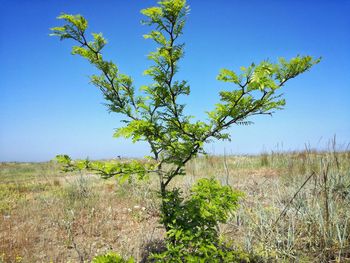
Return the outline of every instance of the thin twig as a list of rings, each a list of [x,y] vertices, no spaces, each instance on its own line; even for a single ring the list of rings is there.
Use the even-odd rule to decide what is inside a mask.
[[[279,221],[286,213],[289,207],[293,201],[299,193],[304,187],[307,183],[315,174],[314,170],[311,174],[304,182],[293,196],[286,206],[285,207],[283,211],[282,211],[277,219],[274,223],[275,226]]]

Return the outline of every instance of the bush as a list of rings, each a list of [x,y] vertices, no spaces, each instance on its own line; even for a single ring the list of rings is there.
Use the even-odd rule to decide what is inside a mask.
[[[228,186],[222,186],[214,179],[201,179],[197,183],[191,190],[191,194],[187,201],[181,197],[181,191],[176,188],[171,191],[167,192],[166,201],[163,207],[162,215],[164,215],[161,220],[167,229],[166,251],[157,254],[153,254],[152,257],[156,262],[236,262],[242,256],[228,247],[220,238],[218,232],[218,223],[226,223],[231,213],[237,208],[239,199],[243,194],[233,190]]]

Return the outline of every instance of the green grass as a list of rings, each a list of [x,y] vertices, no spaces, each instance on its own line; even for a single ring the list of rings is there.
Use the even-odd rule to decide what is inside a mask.
[[[58,166],[54,162],[36,163],[22,163],[12,162],[10,163],[0,163],[0,177],[2,183],[13,183],[26,182],[32,180],[45,180],[45,179],[57,176],[61,176]]]

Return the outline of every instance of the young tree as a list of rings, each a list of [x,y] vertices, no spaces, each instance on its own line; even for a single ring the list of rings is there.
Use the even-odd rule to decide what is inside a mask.
[[[154,173],[159,177],[159,189],[162,202],[162,221],[167,231],[170,231],[174,216],[169,195],[174,193],[169,186],[174,177],[185,174],[184,168],[186,163],[204,151],[203,145],[213,139],[224,140],[230,139],[230,134],[226,132],[231,126],[250,124],[249,117],[257,115],[271,115],[275,111],[283,108],[285,101],[279,92],[282,86],[289,80],[308,70],[320,60],[307,56],[298,56],[288,61],[282,58],[276,63],[265,61],[242,68],[238,74],[228,69],[222,69],[217,76],[218,81],[232,83],[232,90],[220,91],[220,100],[212,111],[208,112],[208,121],[192,121],[191,117],[184,112],[185,105],[178,103],[179,96],[186,96],[190,94],[190,87],[187,81],[174,78],[179,69],[179,62],[184,53],[184,44],[179,42],[189,10],[186,0],[161,0],[157,6],[144,9],[140,12],[145,16],[144,24],[152,28],[151,32],[143,36],[156,42],[157,49],[149,54],[148,58],[153,61],[153,65],[144,72],[154,80],[152,85],[141,87],[140,91],[136,92],[131,77],[120,72],[117,65],[103,57],[102,51],[107,42],[101,33],[92,33],[92,39],[88,40],[87,30],[88,22],[82,15],[76,15],[62,14],[57,18],[66,22],[63,26],[51,28],[52,34],[62,39],[73,39],[78,45],[73,47],[72,53],[79,55],[86,59],[99,70],[101,75],[91,75],[91,82],[100,89],[104,96],[109,111],[121,114],[124,118],[125,126],[118,129],[113,136],[131,138],[133,142],[145,141],[150,145],[152,162],[109,162],[73,161],[66,155],[58,155],[58,160],[65,165],[66,170],[79,169],[86,169],[97,172],[105,178],[117,176],[123,180],[135,174],[142,178],[145,174]]]

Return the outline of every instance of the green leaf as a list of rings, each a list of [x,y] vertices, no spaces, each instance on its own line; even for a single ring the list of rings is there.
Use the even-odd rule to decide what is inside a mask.
[[[217,80],[220,80],[226,82],[232,82],[236,84],[240,84],[238,76],[233,71],[226,69],[221,69],[219,75],[217,76]]]

